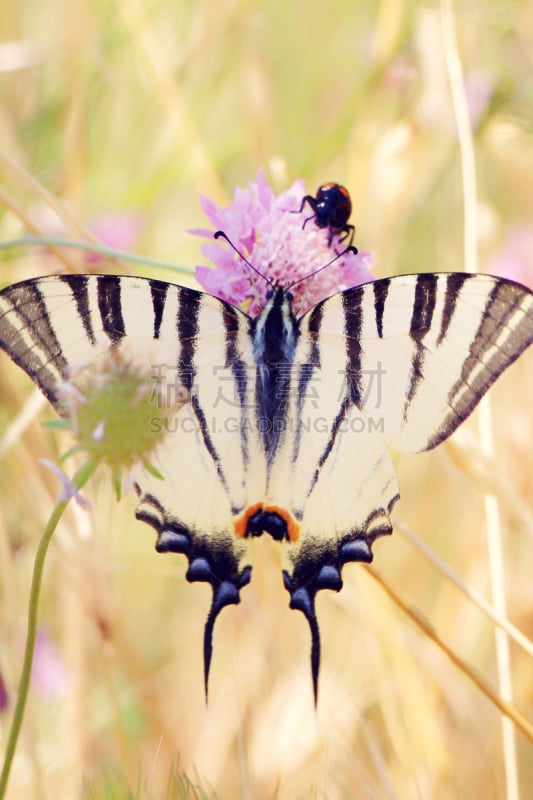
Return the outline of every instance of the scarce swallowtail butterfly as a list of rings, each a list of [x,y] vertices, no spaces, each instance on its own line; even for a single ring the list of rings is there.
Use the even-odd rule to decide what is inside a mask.
[[[209,294],[158,280],[112,275],[63,275],[26,280],[0,292],[0,346],[30,376],[61,415],[67,413],[59,388],[78,368],[113,353],[149,372],[157,364],[172,369],[181,392],[171,431],[158,444],[152,461],[160,475],[139,466],[133,477],[138,500],[136,517],[156,529],[158,552],[183,553],[188,560],[187,580],[210,583],[213,595],[203,634],[206,692],[215,620],[225,605],[239,603],[241,590],[250,580],[249,541],[267,532],[283,547],[283,582],[290,596],[290,606],[304,613],[310,627],[312,679],[316,701],[320,653],[319,629],[314,607],[317,591],[342,589],[342,567],[348,562],[371,562],[374,539],[392,533],[390,514],[399,497],[398,483],[384,443],[406,453],[428,450],[445,440],[472,411],[496,378],[533,342],[533,292],[518,284],[486,275],[431,273],[384,278],[334,294],[296,317],[291,292],[275,285],[256,318]],[[346,232],[341,218],[336,231]],[[233,402],[221,402],[222,393]]]

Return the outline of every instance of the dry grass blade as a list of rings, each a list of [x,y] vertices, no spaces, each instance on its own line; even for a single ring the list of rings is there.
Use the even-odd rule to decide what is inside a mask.
[[[365,565],[365,569],[389,596],[395,604],[405,612],[409,617],[448,657],[468,678],[474,682],[479,689],[505,716],[509,718],[524,735],[533,743],[533,727],[513,705],[498,695],[490,684],[481,674],[465,661],[439,637],[434,628],[420,612],[404,601],[388,582],[384,581],[372,567]]]

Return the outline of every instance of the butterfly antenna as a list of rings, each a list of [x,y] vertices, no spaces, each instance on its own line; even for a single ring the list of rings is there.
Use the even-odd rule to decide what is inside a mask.
[[[226,240],[230,246],[234,251],[250,269],[260,277],[273,289],[275,288],[274,283],[266,276],[261,273],[243,254],[234,244],[224,231],[219,230],[214,233],[214,238],[217,239],[222,238]]]
[[[310,273],[295,281],[285,288],[289,291],[299,284],[315,276],[322,271],[330,266],[345,255],[350,252],[356,254],[358,253],[358,249],[351,245],[349,245],[341,252],[336,254],[334,258],[314,271]]]

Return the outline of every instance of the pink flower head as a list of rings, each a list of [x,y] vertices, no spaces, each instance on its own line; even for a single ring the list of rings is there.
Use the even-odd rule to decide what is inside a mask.
[[[487,74],[480,72],[471,72],[465,75],[464,88],[469,116],[472,127],[475,129],[485,113],[493,97],[494,91],[493,83]]]
[[[142,220],[139,214],[131,212],[106,212],[92,218],[89,222],[88,227],[101,243],[111,248],[124,251],[131,250],[135,245],[140,235],[142,227]],[[44,235],[65,238],[68,234],[68,230],[63,219],[48,210],[44,211],[40,210],[33,214],[33,219]],[[105,257],[98,253],[89,251],[84,254],[84,261],[88,264],[96,264],[104,261]]]
[[[31,677],[31,683],[34,690],[41,695],[47,697],[55,697],[63,695],[68,689],[68,673],[57,646],[44,629],[40,629],[37,634]]]
[[[135,213],[119,212],[107,212],[94,217],[90,222],[89,226],[91,230],[103,244],[118,250],[130,250],[135,246],[141,230],[141,217]],[[85,258],[89,262],[96,263],[104,260],[98,253],[88,253]]]
[[[313,216],[312,210],[306,205],[301,213],[291,213],[299,210],[305,193],[304,182],[299,179],[286,191],[276,197],[260,170],[256,182],[250,183],[248,189],[235,189],[233,203],[222,210],[210,198],[201,197],[202,208],[216,230],[222,230],[258,272],[253,271],[222,239],[202,246],[202,253],[215,264],[215,269],[205,266],[196,267],[196,278],[206,291],[234,305],[242,305],[251,316],[256,316],[264,306],[270,286],[263,276],[274,285],[288,287],[309,275],[309,280],[304,280],[292,289],[295,314],[300,316],[321,300],[336,292],[373,280],[370,270],[372,259],[370,254],[347,252],[317,274],[313,274],[334,259],[346,246],[337,235],[331,237],[329,229],[318,227],[311,218],[304,227],[305,220]],[[213,235],[212,229],[196,229],[190,232],[204,237]]]

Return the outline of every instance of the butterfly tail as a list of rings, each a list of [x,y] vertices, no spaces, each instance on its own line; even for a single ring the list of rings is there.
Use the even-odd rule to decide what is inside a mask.
[[[320,663],[320,633],[315,608],[315,599],[317,592],[326,589],[339,592],[343,585],[341,570],[345,563],[352,562],[371,563],[373,556],[371,551],[372,535],[367,539],[346,537],[346,541],[340,546],[338,552],[316,554],[314,558],[304,554],[297,559],[292,574],[285,570],[283,572],[284,585],[290,595],[290,608],[300,610],[307,619],[311,634],[311,668],[315,706],[318,698],[318,682]],[[383,527],[379,535],[390,533],[393,528],[389,525]]]
[[[307,589],[300,587],[291,593],[290,608],[299,610],[303,613],[307,620],[310,628],[311,638],[311,667],[314,701],[316,707],[318,696],[318,680],[320,664],[320,651],[321,651],[319,627],[315,609],[314,594],[310,594]]]
[[[213,648],[213,635],[214,625],[217,618],[222,609],[227,605],[240,603],[240,588],[230,581],[224,581],[217,585],[213,585],[213,596],[211,606],[205,622],[203,651],[204,657],[204,682],[206,705],[208,705],[208,693],[209,677]],[[205,578],[201,578],[198,580],[205,580]],[[188,576],[188,580],[193,580]]]

